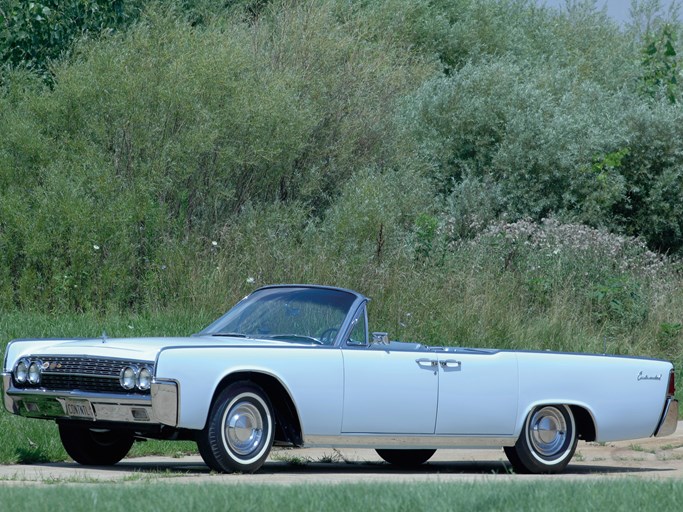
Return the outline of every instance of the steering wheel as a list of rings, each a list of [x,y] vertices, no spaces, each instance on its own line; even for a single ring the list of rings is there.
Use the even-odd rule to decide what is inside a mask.
[[[320,338],[321,343],[328,345],[332,344],[337,333],[338,333],[338,329],[336,328],[328,328],[321,333]]]

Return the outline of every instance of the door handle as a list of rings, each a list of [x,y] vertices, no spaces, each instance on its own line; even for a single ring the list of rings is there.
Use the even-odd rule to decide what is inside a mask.
[[[438,361],[427,358],[419,358],[415,360],[418,365],[421,366],[427,366],[434,367],[438,365]]]
[[[461,369],[462,365],[462,362],[457,360],[449,359],[448,360],[444,360],[440,361],[440,364],[443,369]]]

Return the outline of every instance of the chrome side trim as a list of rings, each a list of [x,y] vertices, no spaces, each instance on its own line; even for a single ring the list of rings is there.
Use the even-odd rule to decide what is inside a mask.
[[[154,380],[151,386],[152,412],[154,419],[160,423],[174,427],[178,425],[178,416],[179,404],[178,399],[179,395],[178,390],[179,385],[176,381],[164,380]]]
[[[304,447],[336,447],[410,449],[427,448],[443,449],[450,448],[498,448],[506,446],[514,446],[518,438],[512,436],[500,437],[468,436],[433,436],[425,435],[417,436],[389,434],[385,435],[373,434],[346,434],[337,436],[320,436],[314,435],[304,436]]]
[[[676,430],[678,419],[678,411],[679,407],[678,402],[676,399],[669,398],[666,403],[661,420],[654,434],[655,437],[664,437],[673,434]]]

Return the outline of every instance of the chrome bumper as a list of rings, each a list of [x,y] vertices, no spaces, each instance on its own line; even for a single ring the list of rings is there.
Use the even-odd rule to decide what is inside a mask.
[[[173,381],[153,381],[149,396],[137,396],[74,391],[52,391],[37,389],[20,389],[12,386],[11,373],[2,373],[3,404],[6,410],[13,414],[34,418],[51,419],[78,419],[83,420],[150,424],[177,425],[178,411],[178,384]],[[83,404],[82,415],[75,415],[68,404]]]
[[[667,400],[667,401],[659,424],[654,434],[655,437],[661,437],[673,434],[676,430],[678,419],[678,400],[671,398]]]

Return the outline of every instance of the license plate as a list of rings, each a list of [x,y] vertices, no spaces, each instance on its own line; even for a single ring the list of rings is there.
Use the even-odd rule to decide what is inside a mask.
[[[82,418],[95,419],[95,415],[92,406],[89,401],[85,400],[78,400],[66,399],[64,405],[66,414],[73,417],[78,417]]]

